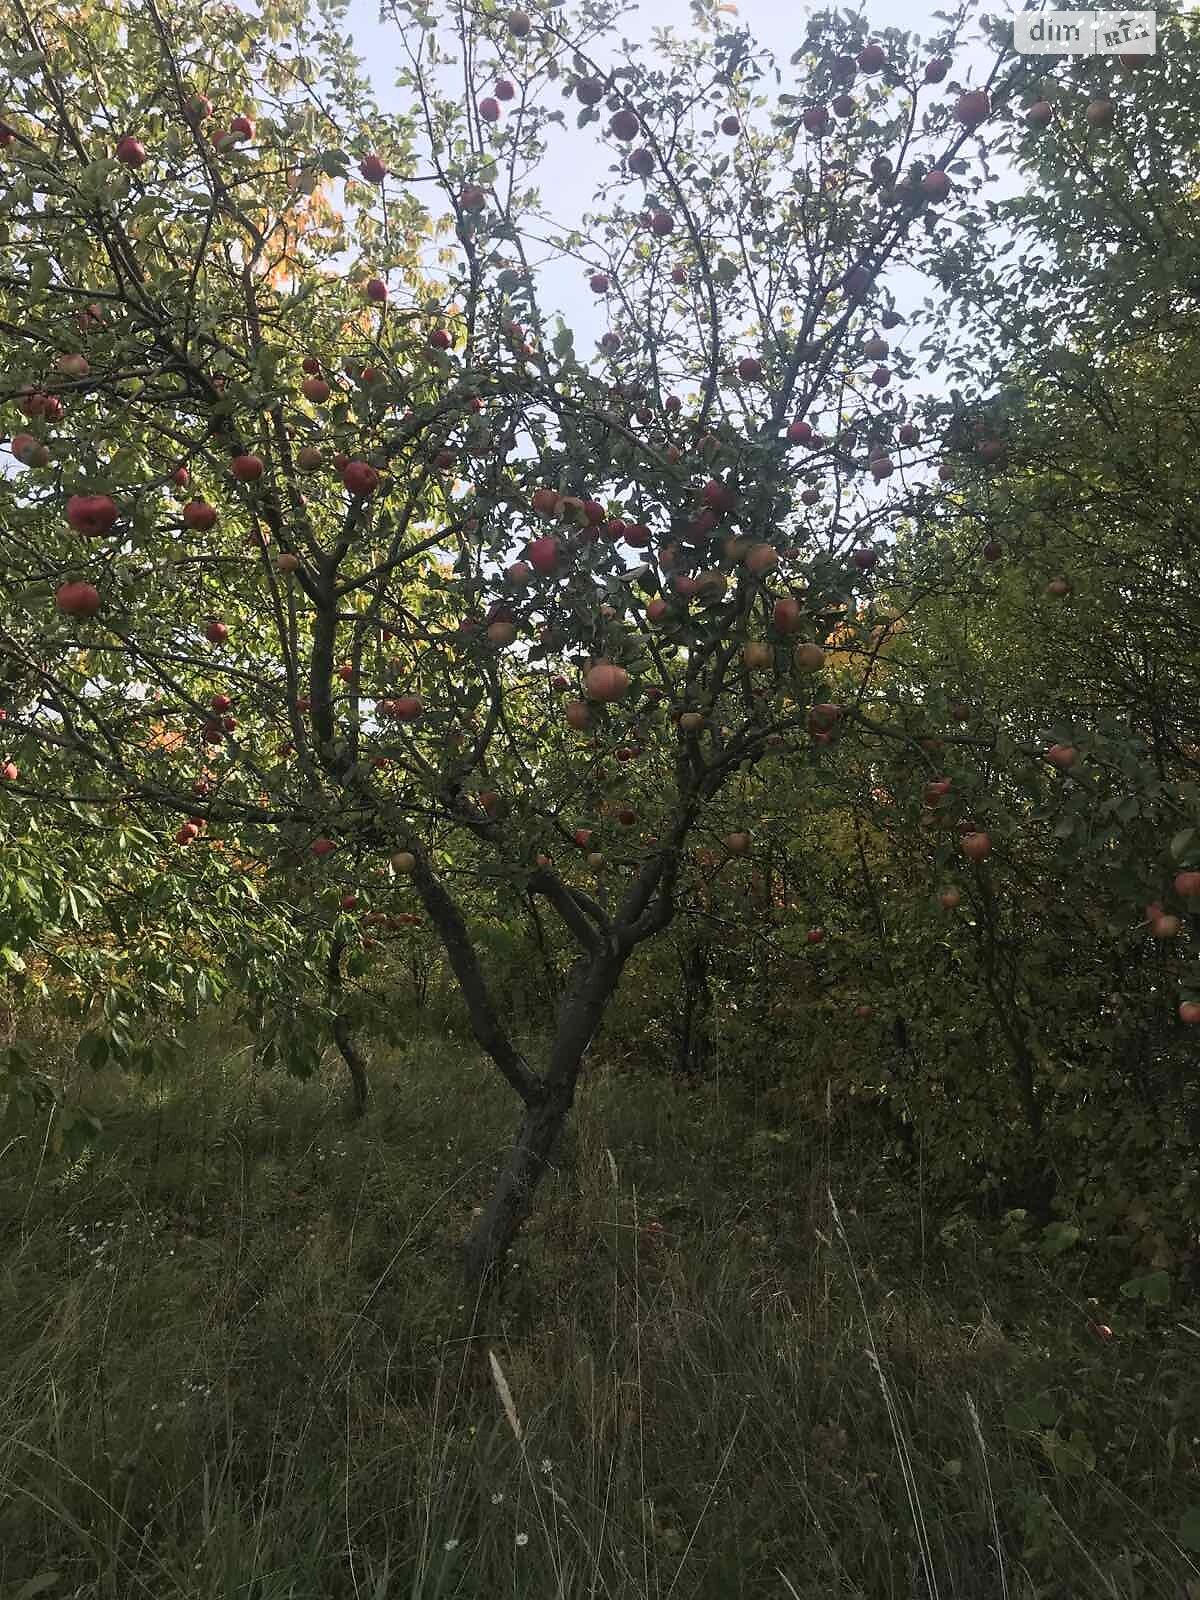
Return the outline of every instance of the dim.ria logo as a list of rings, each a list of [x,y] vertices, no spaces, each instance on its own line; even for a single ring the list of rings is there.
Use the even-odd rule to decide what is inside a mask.
[[[1036,13],[1023,13],[1014,19],[1014,49],[1023,54],[1068,55],[1151,55],[1156,53],[1156,14],[1152,11],[1123,12],[1107,11],[1050,10]]]

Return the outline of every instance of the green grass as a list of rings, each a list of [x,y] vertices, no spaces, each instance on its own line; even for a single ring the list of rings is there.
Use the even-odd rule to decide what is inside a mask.
[[[41,1159],[37,1129],[0,1151],[0,1596],[302,1600],[521,1596],[531,1600],[894,1597],[1198,1597],[1200,1501],[1200,1317],[1188,1307],[1159,1312],[1087,1302],[1100,1265],[1078,1251],[1045,1263],[1012,1231],[959,1218],[943,1228],[849,1130],[797,1126],[782,1095],[750,1112],[727,1088],[692,1091],[614,1066],[594,1072],[562,1160],[521,1243],[511,1288],[474,1330],[455,1277],[457,1248],[514,1121],[507,1093],[470,1050],[431,1038],[374,1063],[375,1106],[360,1126],[347,1123],[341,1074],[303,1083],[255,1072],[242,1039],[215,1027],[196,1033],[188,1078],[160,1083],[101,1077],[82,1085],[104,1124],[103,1138],[73,1165]],[[1088,1332],[1090,1319],[1114,1326],[1110,1344]]]

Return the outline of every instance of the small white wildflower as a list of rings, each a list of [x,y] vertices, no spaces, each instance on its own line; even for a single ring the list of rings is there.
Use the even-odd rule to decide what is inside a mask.
[[[448,1552],[450,1552],[458,1548],[460,1542],[458,1538],[452,1538],[445,1541],[444,1549]]]
[[[540,1464],[540,1471],[544,1474],[549,1474],[552,1470],[552,1461],[548,1458],[543,1458]]]
[[[529,1541],[529,1535],[524,1532],[518,1532],[515,1540],[517,1547],[523,1547],[527,1545]]]
[[[500,1504],[504,1499],[504,1495],[503,1491],[498,1491],[491,1496],[491,1502],[494,1506]]]

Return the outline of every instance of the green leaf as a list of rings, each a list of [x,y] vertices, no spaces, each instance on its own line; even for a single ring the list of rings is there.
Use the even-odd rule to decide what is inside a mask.
[[[1174,860],[1181,861],[1190,850],[1196,840],[1198,830],[1192,826],[1178,832],[1172,839],[1170,845],[1170,852]]]
[[[1181,1547],[1192,1552],[1200,1552],[1200,1506],[1191,1506],[1181,1515],[1177,1528],[1176,1539]]]
[[[1148,1305],[1164,1307],[1169,1304],[1170,1294],[1170,1278],[1166,1271],[1159,1270],[1148,1274],[1128,1280],[1120,1286],[1120,1292],[1126,1299],[1141,1299]]]
[[[1043,1435],[1042,1444],[1043,1451],[1057,1473],[1072,1476],[1084,1475],[1095,1469],[1097,1459],[1094,1450],[1085,1435],[1080,1430],[1073,1430],[1066,1440],[1054,1430]]]
[[[1074,1245],[1080,1237],[1081,1231],[1077,1226],[1061,1221],[1056,1221],[1043,1229],[1041,1247],[1042,1253],[1052,1258],[1059,1256]]]
[[[1059,1409],[1045,1394],[1026,1400],[1011,1402],[1005,1409],[1005,1422],[1009,1427],[1021,1432],[1034,1432],[1050,1426],[1057,1420]]]

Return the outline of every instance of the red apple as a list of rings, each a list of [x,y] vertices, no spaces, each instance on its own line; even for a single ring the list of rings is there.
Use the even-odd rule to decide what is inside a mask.
[[[1053,105],[1045,100],[1040,100],[1030,105],[1026,111],[1024,120],[1029,127],[1037,129],[1042,129],[1046,127],[1053,121],[1054,115]]]
[[[951,64],[948,58],[935,58],[926,64],[924,71],[924,79],[927,83],[935,84],[943,81]]]
[[[114,501],[107,495],[73,495],[67,500],[66,513],[68,524],[79,533],[95,536],[101,536],[108,532],[118,517],[118,509]]]
[[[396,720],[408,722],[416,720],[421,716],[423,709],[423,703],[419,696],[413,695],[407,695],[399,698],[393,702],[393,714]]]
[[[750,834],[745,831],[736,831],[727,835],[724,842],[727,850],[731,855],[744,856],[751,854],[752,842]]]
[[[360,460],[352,460],[347,462],[341,474],[343,484],[349,493],[358,498],[365,498],[375,493],[379,485],[380,477],[378,471],[367,463]]]
[[[777,631],[784,634],[794,633],[798,629],[802,614],[798,601],[792,597],[783,597],[776,601],[773,608],[772,620]]]
[[[1060,770],[1066,770],[1076,762],[1077,752],[1074,747],[1068,745],[1054,744],[1048,748],[1045,754],[1045,759]]]
[[[321,450],[316,446],[302,446],[297,454],[297,463],[301,470],[308,472],[317,470],[322,464],[323,458]]]
[[[948,174],[940,169],[934,169],[925,175],[922,179],[919,186],[921,191],[927,198],[936,203],[945,200],[951,191],[952,183]]]
[[[564,709],[564,716],[567,723],[571,728],[577,731],[584,731],[591,726],[591,711],[586,702],[579,700],[574,700],[567,703]]]
[[[1113,102],[1107,98],[1099,97],[1090,102],[1086,108],[1085,117],[1089,126],[1095,128],[1106,127],[1112,123],[1115,107]]]
[[[381,158],[374,154],[367,154],[360,163],[360,173],[367,182],[378,185],[383,183],[387,175],[387,169]]]
[[[808,930],[806,937],[806,942],[811,945],[822,943],[825,939],[826,933],[824,929],[820,927],[815,927]]]
[[[223,622],[214,620],[207,625],[206,632],[206,637],[211,643],[222,644],[227,641],[229,634],[228,627]]]
[[[1180,1020],[1185,1024],[1193,1025],[1200,1022],[1200,1001],[1185,1001],[1180,1003],[1178,1013]],[[6,768],[3,775],[9,775]],[[15,768],[12,772],[15,776]]]
[[[207,531],[215,525],[218,519],[217,509],[203,500],[196,500],[185,505],[182,512],[182,519],[187,528],[197,531]]]
[[[795,661],[798,668],[806,672],[813,672],[818,670],[824,665],[825,653],[821,646],[813,642],[800,644],[795,653]]]
[[[546,577],[555,575],[558,570],[562,547],[557,539],[546,535],[532,541],[528,547],[526,555],[530,565],[539,576]]]
[[[702,492],[703,503],[714,512],[727,513],[734,511],[737,505],[737,497],[734,489],[714,479],[706,483]]]
[[[1200,898],[1200,870],[1183,870],[1176,874],[1173,881],[1174,892],[1180,897],[1186,899]]]
[[[336,849],[334,842],[324,837],[319,837],[310,844],[310,852],[319,859],[327,856]]]
[[[977,863],[982,861],[990,854],[992,847],[990,836],[985,832],[967,832],[960,838],[960,851],[970,860]]]
[[[991,110],[989,95],[985,88],[966,92],[959,96],[955,102],[953,114],[956,121],[969,130],[973,130],[987,120]]]
[[[252,454],[239,454],[232,459],[231,466],[231,471],[234,477],[243,482],[254,482],[261,478],[265,466],[260,458]]]
[[[331,392],[330,385],[323,379],[316,377],[312,377],[305,380],[301,386],[301,391],[304,397],[314,404],[321,404],[328,400]]]
[[[147,152],[144,145],[134,135],[126,135],[119,140],[116,146],[116,158],[124,164],[134,168],[140,167],[147,161]]]
[[[727,136],[733,136],[739,133],[741,125],[739,118],[735,115],[730,114],[725,116],[720,123],[720,130]]]
[[[629,142],[637,135],[641,127],[640,121],[633,111],[623,108],[615,113],[609,124],[610,132],[619,140],[623,142]]]
[[[591,699],[607,703],[615,702],[623,698],[629,690],[631,681],[628,672],[620,666],[608,661],[601,661],[592,666],[585,675],[584,682],[586,692]]]
[[[365,291],[368,301],[375,303],[384,303],[388,297],[387,285],[380,278],[373,278],[367,282]]]
[[[955,910],[961,903],[961,892],[955,888],[950,888],[941,892],[939,896],[939,903],[944,910]]]
[[[757,577],[761,577],[776,569],[779,559],[779,552],[773,547],[765,543],[754,543],[746,552],[742,559],[742,563],[748,572]]]
[[[866,75],[873,75],[881,71],[886,63],[886,55],[882,47],[876,43],[868,43],[859,53],[856,59],[858,68]]]
[[[94,586],[85,582],[70,582],[58,587],[55,596],[56,607],[65,615],[86,618],[94,617],[99,611],[101,604],[100,594]]]

